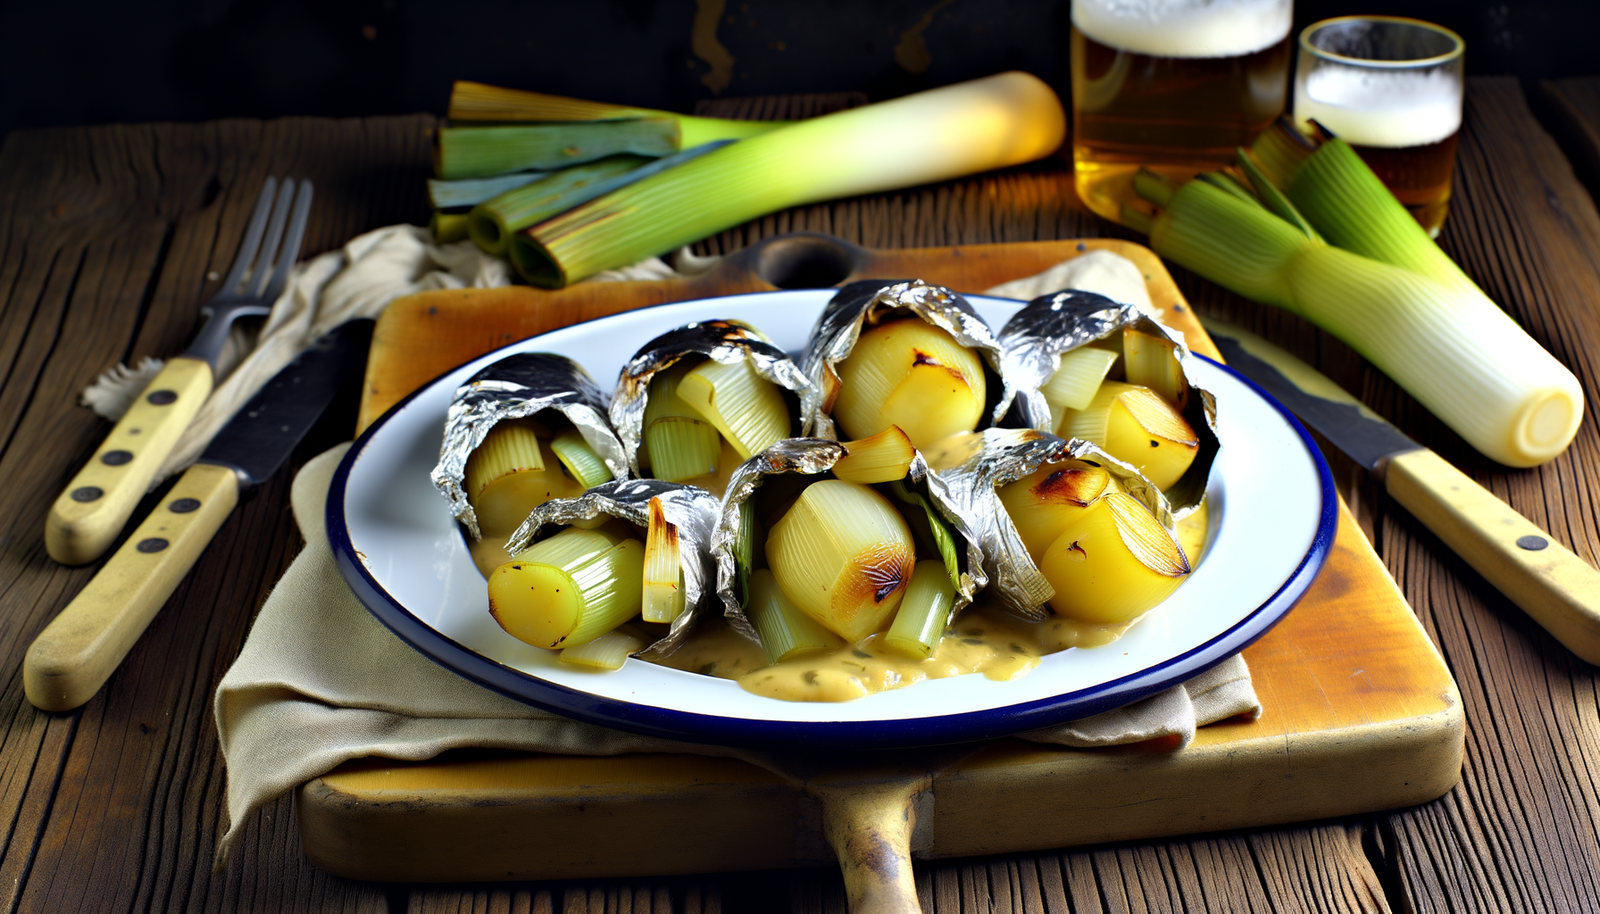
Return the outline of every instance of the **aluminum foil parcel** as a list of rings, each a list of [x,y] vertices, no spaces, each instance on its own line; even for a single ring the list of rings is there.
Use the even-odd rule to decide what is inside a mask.
[[[430,479],[449,502],[452,513],[477,539],[481,536],[477,518],[464,489],[467,460],[498,422],[532,416],[553,409],[571,423],[605,463],[615,480],[628,477],[628,462],[622,445],[606,420],[606,399],[590,375],[576,362],[559,354],[536,352],[510,355],[477,372],[455,391],[447,413],[439,460]]]
[[[619,479],[593,487],[575,498],[553,499],[538,505],[511,537],[505,549],[514,556],[555,531],[549,528],[608,517],[622,519],[643,531],[648,530],[650,500],[658,498],[666,521],[677,528],[682,563],[685,610],[671,623],[670,632],[640,653],[646,657],[669,654],[689,631],[711,601],[714,588],[714,568],[710,556],[712,533],[718,517],[718,500],[701,488],[651,479]]]

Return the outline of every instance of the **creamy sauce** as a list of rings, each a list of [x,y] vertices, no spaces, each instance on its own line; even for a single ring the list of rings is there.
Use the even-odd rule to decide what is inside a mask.
[[[1055,616],[1029,623],[981,600],[962,614],[929,658],[917,662],[885,649],[881,633],[827,654],[813,654],[770,665],[760,647],[724,625],[705,626],[660,663],[670,667],[736,681],[746,691],[782,700],[826,702],[846,701],[932,679],[979,673],[992,680],[1004,681],[1020,677],[1035,668],[1044,656],[1071,648],[1095,648],[1115,641],[1134,623],[1102,625]],[[1178,525],[1178,536],[1192,567],[1198,567],[1208,532],[1208,513],[1204,505]]]

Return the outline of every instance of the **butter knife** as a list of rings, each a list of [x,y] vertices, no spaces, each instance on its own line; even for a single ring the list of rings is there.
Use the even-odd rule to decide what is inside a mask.
[[[1229,365],[1283,403],[1291,412],[1383,482],[1386,491],[1480,574],[1580,658],[1600,665],[1600,572],[1440,456],[1412,440],[1315,369],[1259,336],[1207,317],[1201,321]]]
[[[23,663],[24,692],[33,705],[46,711],[66,711],[81,706],[99,690],[193,566],[245,492],[272,476],[333,400],[347,379],[362,365],[373,322],[362,320],[343,325],[287,365],[235,416],[72,602],[41,632],[29,648]]]

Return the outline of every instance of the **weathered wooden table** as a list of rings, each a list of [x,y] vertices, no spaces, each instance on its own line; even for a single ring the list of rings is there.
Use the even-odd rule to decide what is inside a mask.
[[[381,885],[344,881],[304,861],[288,796],[251,823],[226,872],[211,872],[225,781],[209,702],[266,594],[300,546],[287,503],[287,470],[240,508],[109,684],[79,712],[42,714],[24,700],[20,671],[27,644],[94,572],[51,563],[40,538],[49,502],[104,435],[106,424],[75,404],[78,391],[112,363],[181,351],[196,327],[196,310],[228,265],[261,181],[272,173],[311,177],[318,190],[305,252],[309,256],[382,224],[422,220],[432,116],[355,120],[297,119],[15,131],[0,150],[0,635],[5,674],[0,713],[0,911],[843,911],[842,882],[833,870],[461,887]],[[925,911],[1600,911],[1600,680],[1345,463],[1334,462],[1345,496],[1453,670],[1469,725],[1462,784],[1442,799],[1414,809],[1292,827],[918,866]],[[1486,290],[1580,376],[1590,401],[1584,427],[1567,455],[1538,470],[1509,472],[1479,456],[1345,346],[1292,317],[1252,305],[1178,270],[1179,283],[1196,308],[1255,328],[1316,363],[1412,435],[1445,455],[1593,564],[1600,556],[1600,215],[1573,170],[1592,178],[1600,161],[1600,80],[1543,84],[1533,97],[1567,147],[1545,132],[1516,81],[1484,78],[1471,83],[1452,214],[1440,242]],[[1059,161],[922,189],[783,212],[708,240],[702,247],[721,253],[786,230],[826,231],[871,248],[1124,235],[1077,204],[1069,172]],[[347,435],[355,419],[349,409],[324,421],[296,462]]]

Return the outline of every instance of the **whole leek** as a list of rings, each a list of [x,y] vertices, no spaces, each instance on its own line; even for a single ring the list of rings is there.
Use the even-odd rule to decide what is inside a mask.
[[[575,208],[514,237],[510,253],[514,265],[530,284],[555,288],[672,249],[765,214],[792,206],[943,180],[1038,159],[1056,150],[1065,135],[1065,118],[1059,98],[1044,82],[1026,73],[1010,72],[799,122],[736,143]]]
[[[1483,454],[1512,467],[1536,466],[1558,456],[1574,438],[1583,413],[1583,394],[1578,380],[1457,269],[1395,202],[1407,229],[1368,194],[1336,175],[1320,180],[1317,175],[1352,170],[1333,140],[1312,156],[1291,181],[1288,197],[1316,230],[1310,233],[1271,213],[1261,203],[1196,180],[1173,192],[1150,227],[1151,245],[1158,253],[1249,298],[1288,309],[1334,334],[1375,364]],[[1323,160],[1339,166],[1316,173],[1305,170],[1331,146],[1336,149]],[[1375,256],[1364,256],[1334,244],[1350,244]]]

